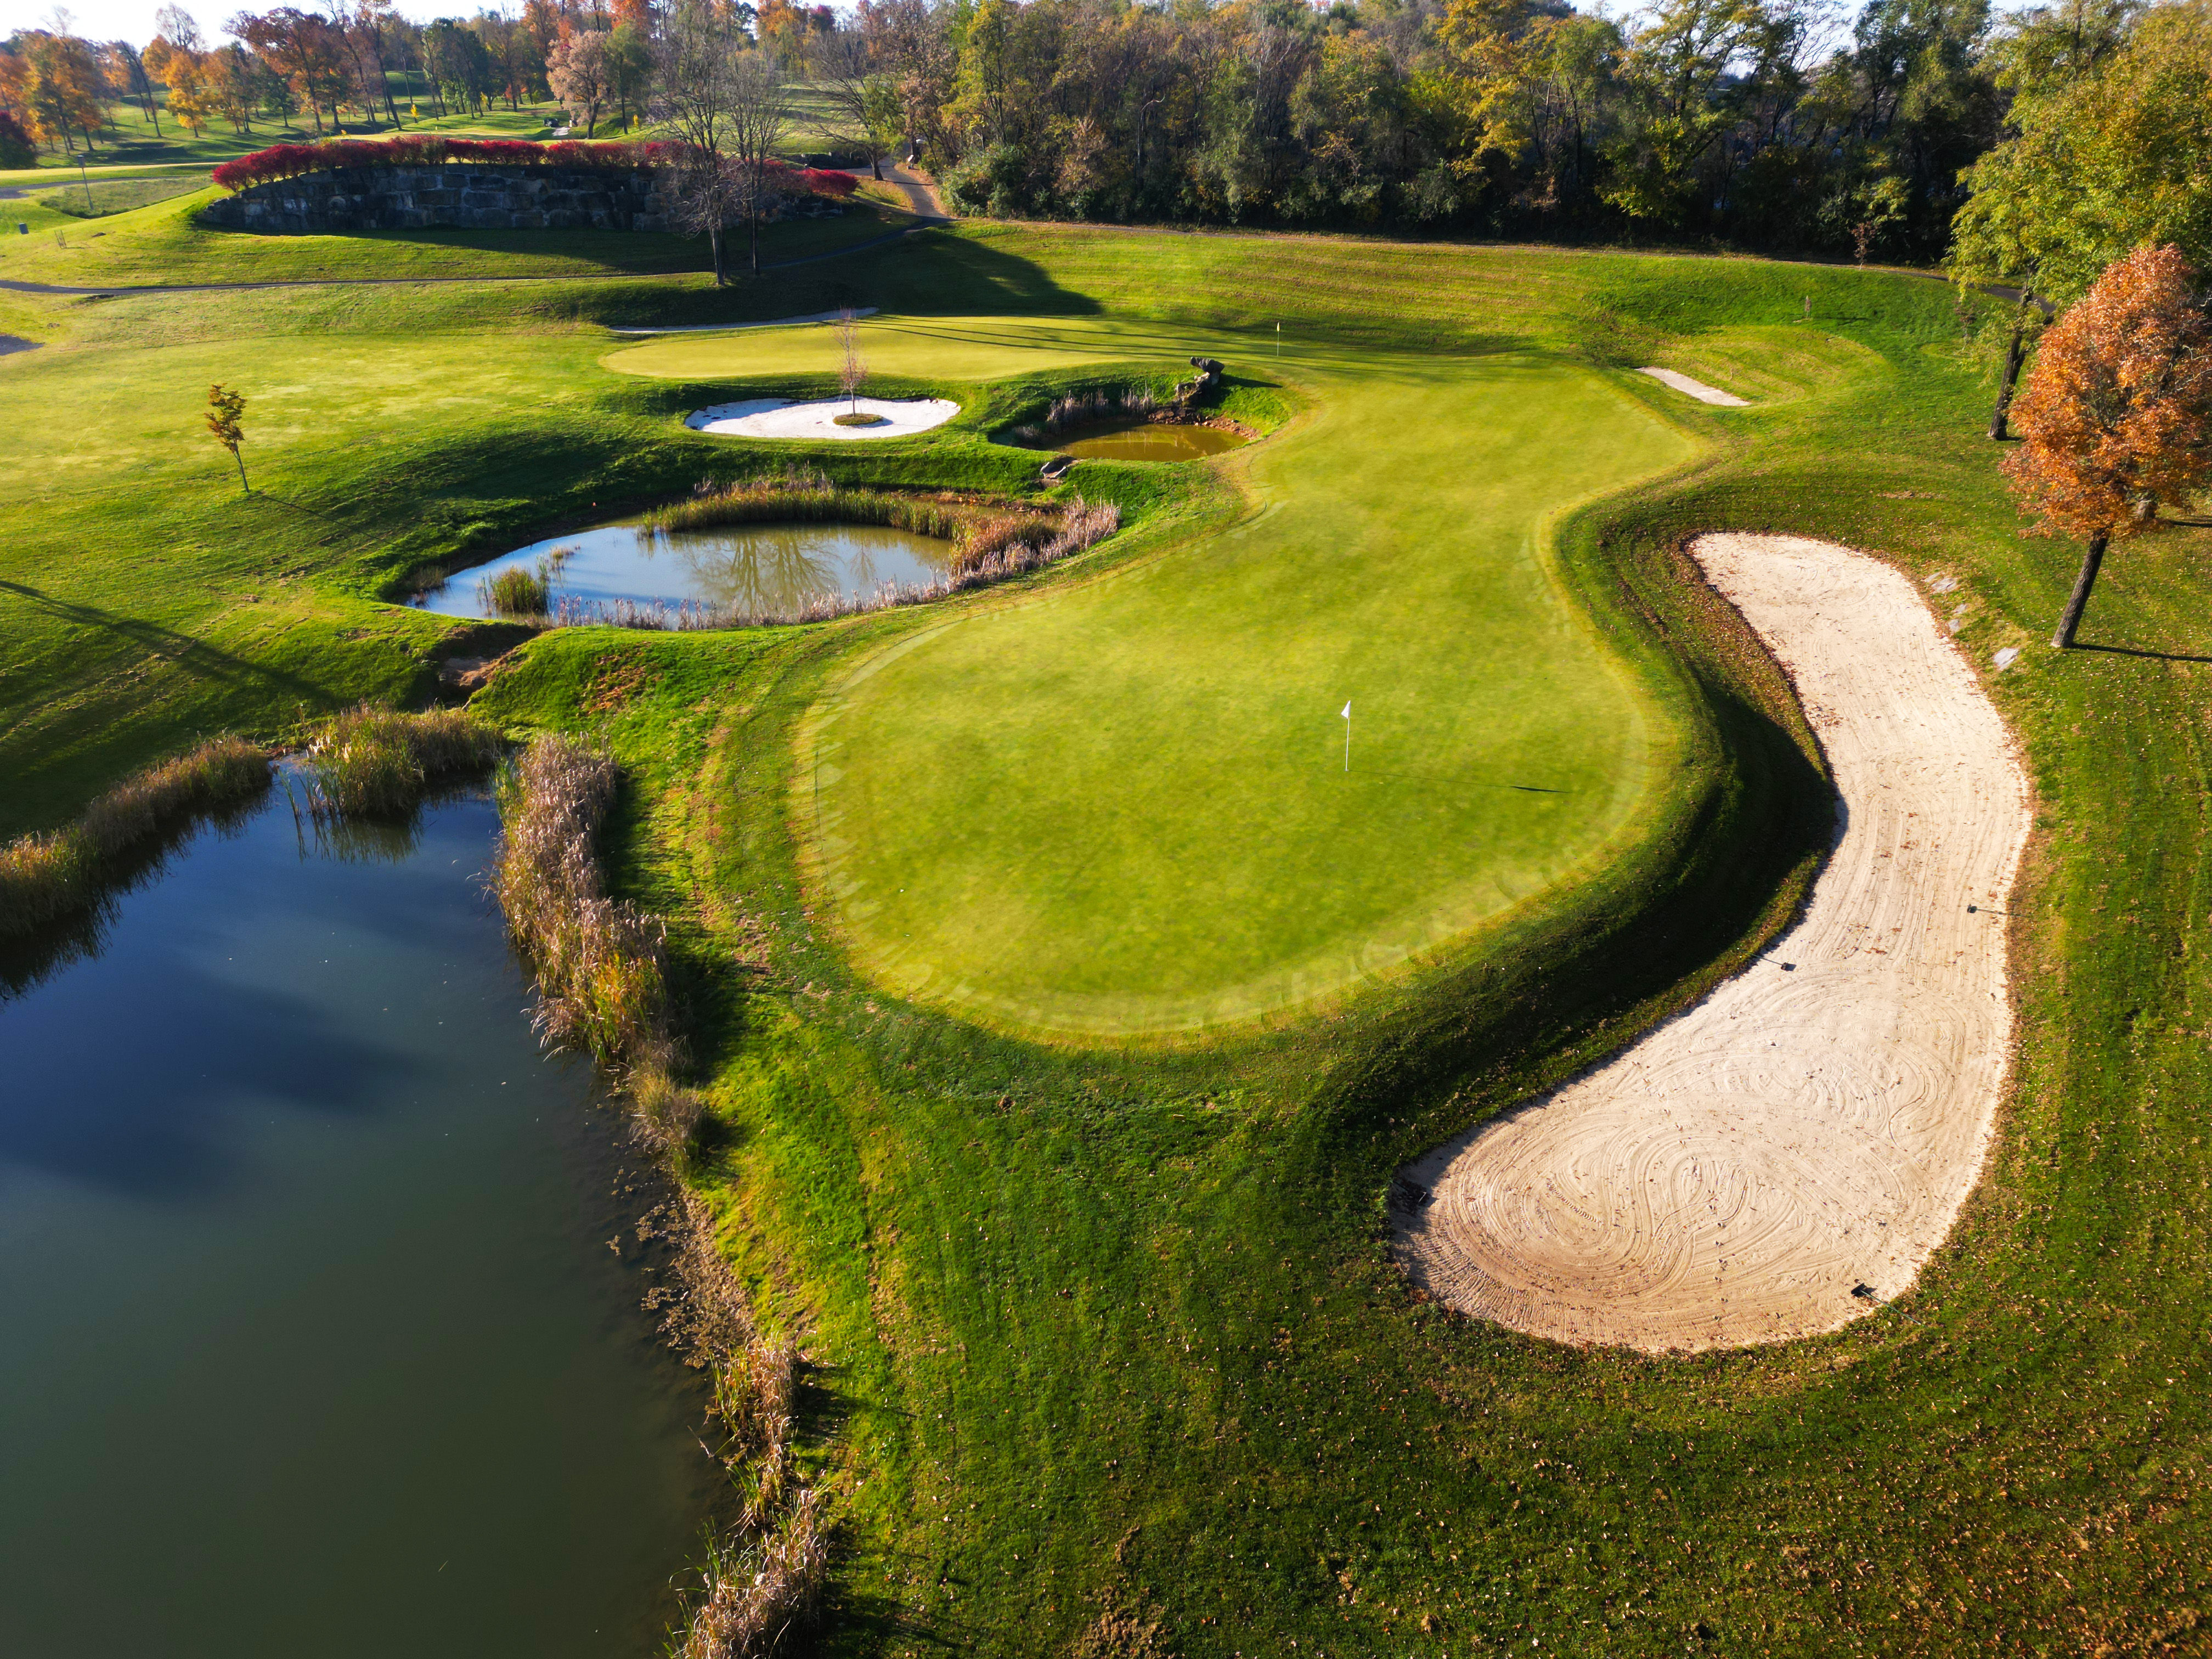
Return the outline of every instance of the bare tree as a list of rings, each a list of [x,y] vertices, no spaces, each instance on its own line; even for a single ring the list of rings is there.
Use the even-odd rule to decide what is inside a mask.
[[[744,51],[732,64],[729,76],[732,94],[727,151],[744,172],[744,203],[749,222],[750,270],[757,276],[760,271],[758,231],[769,191],[767,168],[775,147],[788,123],[790,113],[784,76],[779,65],[763,51]]]
[[[860,27],[852,26],[805,37],[804,73],[816,99],[812,130],[833,152],[842,148],[866,154],[874,179],[882,179],[881,156],[896,143],[902,114],[896,88],[888,76],[873,72],[868,39]]]
[[[738,57],[750,44],[730,13],[709,0],[680,0],[665,18],[657,55],[657,88],[651,115],[672,131],[683,151],[670,183],[679,226],[708,238],[717,285],[726,283],[724,230],[740,206],[745,180],[723,154],[731,143]]]
[[[855,312],[850,306],[841,308],[836,326],[836,335],[842,356],[841,389],[851,400],[850,413],[858,416],[857,392],[866,379],[866,368],[860,345]]]

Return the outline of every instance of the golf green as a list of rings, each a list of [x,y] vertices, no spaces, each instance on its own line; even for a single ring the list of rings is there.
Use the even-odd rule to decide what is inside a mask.
[[[954,614],[861,660],[816,709],[802,738],[795,811],[856,959],[886,988],[1000,1025],[1103,1036],[1195,1031],[1322,1000],[1462,935],[1599,860],[1667,763],[1672,736],[1563,590],[1546,553],[1547,523],[1564,507],[1685,461],[1693,445],[1602,373],[1527,356],[1396,356],[1305,350],[1282,365],[1313,410],[1274,438],[1224,459],[1251,504],[1237,525],[1086,581]],[[977,380],[1081,362],[1210,353],[1261,367],[1257,343],[1122,321],[879,319],[865,335],[871,366],[899,374]],[[825,368],[834,346],[825,328],[665,341],[615,354],[611,367],[687,377]]]

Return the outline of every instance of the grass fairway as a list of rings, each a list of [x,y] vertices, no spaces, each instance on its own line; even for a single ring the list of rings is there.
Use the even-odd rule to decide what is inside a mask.
[[[977,609],[864,659],[811,723],[797,805],[858,959],[889,989],[1017,1027],[1113,1036],[1203,1029],[1330,995],[1457,936],[1600,857],[1654,777],[1672,771],[1672,737],[1561,592],[1541,546],[1545,525],[1563,507],[1684,460],[1692,443],[1601,375],[1575,364],[1516,357],[1419,358],[1306,349],[1290,368],[1318,412],[1231,464],[1250,497],[1250,517],[1104,581],[1056,589],[1027,604]],[[912,376],[988,380],[1092,356],[1217,352],[1237,367],[1269,367],[1255,341],[1117,325],[982,319],[950,329],[890,320],[866,331],[871,363]],[[827,331],[812,329],[704,349],[763,372],[829,366]],[[670,342],[615,356],[616,366],[699,368],[701,348]],[[1338,709],[1354,707],[1350,769]]]
[[[1110,1605],[1157,1613],[1182,1659],[1433,1655],[2191,1654],[2212,1626],[2212,1401],[2203,1376],[2212,1262],[2206,1134],[2212,534],[2146,537],[2110,561],[2076,653],[2042,650],[2077,550],[2019,538],[1947,289],[1882,273],[1723,260],[983,225],[715,295],[669,281],[9,302],[46,349],[0,360],[0,465],[23,483],[0,512],[0,814],[11,830],[51,824],[124,769],[226,725],[269,733],[347,696],[418,694],[436,623],[373,603],[375,583],[412,559],[514,545],[599,503],[681,494],[705,469],[768,456],[681,432],[680,410],[799,369],[766,334],[621,343],[598,324],[756,319],[870,303],[936,337],[946,380],[1006,372],[1007,341],[1053,322],[1038,380],[1103,359],[1148,366],[1287,323],[1285,367],[1309,412],[1238,461],[1261,520],[1206,466],[1161,476],[1085,463],[1078,481],[1128,506],[1133,528],[1081,565],[926,610],[720,636],[554,633],[479,698],[513,728],[586,732],[621,757],[629,782],[606,841],[618,894],[665,913],[690,1038],[717,1132],[694,1172],[744,1273],[812,1356],[801,1406],[810,1468],[844,1492],[829,1653],[1059,1655]],[[851,951],[793,807],[809,726],[860,670],[1006,642],[972,659],[985,689],[1065,668],[1070,701],[1105,719],[1096,635],[1122,605],[1248,564],[1300,486],[1269,475],[1330,431],[1373,461],[1313,501],[1350,515],[1415,441],[1352,417],[1386,360],[1468,404],[1535,365],[1599,402],[1638,364],[1664,363],[1759,401],[1725,413],[1630,386],[1705,455],[1555,516],[1553,617],[1584,616],[1646,697],[1647,753],[1676,757],[1587,873],[1338,1005],[1207,1044],[1042,1042],[885,990]],[[1684,1360],[1559,1349],[1411,1301],[1382,1246],[1388,1185],[1400,1163],[1618,1047],[1753,947],[1829,826],[1787,688],[1682,574],[1679,540],[1705,528],[1798,531],[1887,554],[1930,595],[2024,744],[2040,829],[2014,909],[2021,1048],[1984,1186],[1914,1292],[1828,1338]],[[1009,483],[973,420],[921,439],[808,453],[852,481]],[[197,428],[209,376],[262,396],[252,503]],[[988,802],[915,855],[975,869],[997,829]],[[1335,739],[1352,687],[1317,692],[1314,748]],[[1224,625],[1192,672],[1243,650]]]

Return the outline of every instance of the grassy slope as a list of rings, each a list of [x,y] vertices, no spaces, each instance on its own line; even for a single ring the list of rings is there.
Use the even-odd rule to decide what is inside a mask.
[[[1041,1651],[1116,1595],[1161,1607],[1185,1653],[1426,1651],[1416,1633],[1578,1651],[2183,1651],[2196,1644],[2207,1547],[2196,1501],[2207,1427],[2200,1382],[2205,1152],[2189,1103],[2202,1092],[2203,666],[2166,656],[2034,652],[2070,569],[2068,550],[2018,540],[1978,429],[1984,394],[1948,351],[1948,297],[1930,284],[1760,264],[982,230],[960,252],[1000,288],[1027,261],[1067,308],[1294,328],[1331,341],[1585,348],[1601,362],[1667,362],[1771,401],[1753,446],[1570,524],[1564,550],[1587,592],[1629,592],[1680,643],[1695,605],[1668,551],[1686,532],[1713,526],[1823,532],[1960,579],[1960,639],[1982,665],[2005,644],[2032,651],[1994,690],[2029,744],[2050,835],[2021,909],[2027,1052],[1990,1182],[1916,1296],[1832,1339],[1674,1364],[1562,1352],[1407,1304],[1377,1244],[1382,1190],[1398,1160],[1615,1042],[1668,1001],[1669,978],[1723,956],[1806,834],[1802,764],[1770,719],[1789,711],[1740,647],[1706,667],[1705,818],[1674,823],[1682,884],[1669,890],[1665,858],[1622,875],[1618,913],[1572,915],[1318,1030],[1206,1057],[1060,1056],[988,1037],[885,999],[828,948],[784,817],[791,738],[842,653],[823,636],[751,641],[714,696],[678,645],[545,641],[503,706],[542,720],[605,719],[645,775],[629,841],[637,890],[693,915],[697,1010],[733,1132],[720,1161],[735,1239],[764,1285],[809,1315],[827,1364],[817,1404],[862,1489],[840,1644],[851,1651]],[[2131,563],[2100,599],[2093,642],[2205,655],[2202,538],[2172,537]],[[1683,855],[1699,846],[1761,867],[1717,871]]]
[[[566,233],[555,239],[534,231],[442,229],[374,232],[353,236],[246,234],[202,224],[195,215],[222,192],[211,188],[131,211],[89,221],[56,212],[33,198],[5,204],[8,235],[0,238],[0,279],[66,286],[386,279],[421,276],[514,277],[699,272],[708,264],[703,239],[619,231]],[[911,217],[872,203],[854,203],[840,216],[764,226],[762,234],[763,262],[809,258],[880,236],[912,222]],[[741,270],[746,249],[741,235],[732,246],[732,258]],[[13,232],[18,222],[31,226],[27,236]]]
[[[1055,1055],[983,1036],[876,997],[812,932],[785,813],[792,732],[846,652],[896,621],[700,640],[556,635],[499,693],[510,714],[606,729],[638,772],[617,844],[630,890],[678,913],[695,1020],[732,1128],[716,1169],[749,1268],[816,1333],[815,1431],[868,1480],[856,1504],[836,1645],[849,1651],[1048,1650],[1113,1593],[1161,1605],[1184,1652],[1412,1652],[1425,1613],[1455,1651],[1481,1638],[1606,1651],[2185,1651],[2201,1640],[2203,1278],[2203,1013],[2205,600],[2201,538],[2161,538],[2115,562],[2086,636],[2118,650],[2029,658],[1994,687],[2027,742],[2048,829],[2016,921],[2025,951],[2021,1082],[1985,1188],[1919,1293],[1848,1333],[1776,1352],[1662,1364],[1554,1350],[1407,1304],[1377,1245],[1381,1189],[1396,1160],[1616,1040],[1727,949],[1802,848],[1804,776],[1778,687],[1680,582],[1668,546],[1709,524],[1826,532],[1964,579],[1962,638],[1979,660],[2045,630],[2070,572],[2066,551],[2017,539],[1976,430],[1982,394],[1945,355],[1948,296],[1899,279],[1719,262],[988,229],[902,247],[860,284],[817,268],[732,298],[658,289],[232,296],[40,310],[86,362],[10,413],[7,453],[76,397],[167,405],[206,364],[159,380],[174,354],[348,337],[416,396],[404,420],[335,398],[261,460],[318,522],[242,526],[214,455],[179,437],[117,457],[132,490],[42,483],[10,508],[8,581],[70,586],[60,608],[0,591],[0,763],[9,828],[48,821],[211,710],[238,724],[281,724],[295,688],[265,682],[284,652],[318,695],[406,678],[356,592],[388,563],[684,481],[697,465],[640,381],[596,376],[572,317],[777,315],[839,302],[1158,315],[1403,348],[1497,343],[1771,378],[1806,394],[1762,417],[1761,442],[1566,526],[1561,554],[1627,650],[1650,648],[1620,619],[1644,608],[1688,653],[1709,714],[1688,729],[1708,789],[1615,899],[1339,1022],[1234,1052],[1160,1060]],[[299,615],[265,635],[237,632],[244,599],[292,570]],[[495,356],[529,379],[538,402],[441,395]],[[0,397],[13,395],[41,353],[0,362]],[[1819,327],[1782,335],[1809,291]],[[1205,504],[1161,501],[1158,525]],[[146,568],[184,540],[191,561]]]

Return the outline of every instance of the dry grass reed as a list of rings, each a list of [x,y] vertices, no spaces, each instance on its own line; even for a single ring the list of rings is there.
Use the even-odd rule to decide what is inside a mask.
[[[129,856],[147,851],[164,837],[187,828],[204,815],[235,807],[265,790],[270,778],[269,757],[257,746],[231,738],[208,741],[184,756],[140,771],[94,800],[76,823],[50,834],[23,836],[0,848],[0,935],[22,933],[97,901],[103,886]]]
[[[1040,420],[1013,428],[1009,435],[1026,445],[1042,445],[1067,428],[1125,416],[1146,417],[1166,405],[1150,390],[1139,387],[1098,387],[1075,392],[1054,400]]]
[[[741,1514],[726,1536],[712,1541],[678,1652],[687,1659],[739,1659],[766,1653],[814,1609],[826,1574],[830,1522],[826,1490],[803,1481],[793,1455],[794,1399],[801,1356],[795,1344],[764,1337],[755,1325],[747,1293],[718,1245],[712,1214],[694,1193],[680,1188],[666,1236],[673,1248],[678,1293],[663,1326],[694,1365],[708,1369],[726,1442],[719,1455],[745,1495]]]
[[[660,924],[635,908],[605,896],[593,843],[613,796],[618,776],[611,758],[556,736],[531,743],[502,786],[502,825],[489,879],[518,946],[534,972],[540,994],[535,1024],[548,1045],[585,1049],[608,1066],[665,1077],[672,1054]],[[665,1097],[659,1100],[661,1121],[672,1123],[684,1114]]]
[[[477,583],[479,601],[489,614],[506,617],[525,617],[545,615],[550,609],[550,586],[543,572],[514,566]]]
[[[672,1032],[659,922],[607,896],[594,844],[619,782],[611,757],[563,738],[544,736],[528,745],[501,787],[502,829],[488,881],[538,983],[538,1026],[545,1042],[585,1048],[623,1077],[638,1134],[676,1168],[675,1195],[657,1232],[671,1247],[672,1289],[648,1299],[665,1310],[662,1328],[691,1365],[707,1370],[724,1441],[717,1455],[745,1496],[735,1526],[714,1540],[677,1652],[696,1659],[744,1659],[766,1652],[815,1607],[827,1569],[829,1524],[825,1491],[800,1479],[793,1445],[800,1352],[794,1343],[761,1332],[744,1285],[720,1247],[713,1212],[680,1178],[702,1118],[703,1103],[672,1076],[678,1046]]]
[[[551,608],[553,589],[563,567],[577,550],[566,545],[553,549],[536,561],[534,567],[514,566],[477,582],[478,601],[488,614],[504,618],[526,621],[547,616]]]
[[[682,1644],[674,1650],[684,1659],[745,1659],[770,1652],[815,1609],[827,1571],[829,1529],[825,1495],[820,1487],[801,1488],[769,1529],[749,1538],[740,1536],[709,1552],[705,1591],[694,1607]]]
[[[464,774],[487,767],[497,757],[501,743],[497,731],[462,710],[439,710],[411,714],[364,705],[325,721],[306,750],[310,811],[318,819],[346,816],[395,817],[410,811],[430,790]]]
[[[975,506],[958,501],[839,487],[814,468],[794,467],[722,485],[703,480],[688,500],[666,505],[646,515],[642,522],[654,530],[670,531],[700,529],[747,523],[834,521],[880,525],[956,542],[965,537],[978,515]]]

